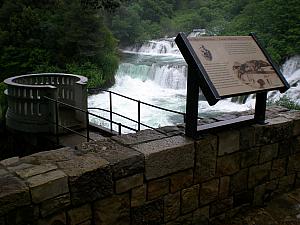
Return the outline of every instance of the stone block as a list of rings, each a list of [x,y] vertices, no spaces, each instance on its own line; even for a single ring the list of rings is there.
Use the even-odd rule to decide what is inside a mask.
[[[73,208],[67,212],[69,224],[71,225],[75,225],[80,224],[88,220],[92,219],[92,212],[91,205],[87,204],[77,208]]]
[[[218,158],[217,161],[217,172],[216,170],[217,176],[224,176],[231,175],[239,171],[240,167],[241,158],[241,154],[239,153],[240,152],[229,155],[226,155]]]
[[[57,168],[57,166],[52,164],[45,164],[41,165],[29,166],[27,168],[23,168],[15,169],[16,174],[22,178],[26,178],[25,179],[33,176],[49,172],[49,171],[56,170]],[[29,165],[31,164],[26,164]]]
[[[51,171],[47,173],[41,174],[28,178],[27,181],[29,185],[31,194],[32,200],[35,203],[39,203],[45,200],[53,198],[60,195],[65,194],[69,192],[68,183],[68,178],[67,176],[64,172],[57,170],[53,171]]]
[[[296,137],[295,137],[290,141],[292,142],[291,151],[292,154],[295,154],[300,152],[300,136]]]
[[[285,193],[293,189],[295,182],[296,174],[290,174],[290,175],[282,177],[279,179],[278,188],[278,192],[281,193]]]
[[[246,168],[239,171],[239,172],[235,174],[231,177],[231,181],[230,192],[233,193],[239,192],[243,191],[247,189],[248,179],[248,168]]]
[[[225,198],[229,195],[230,189],[230,177],[228,176],[224,176],[226,177],[221,177],[220,180],[219,194],[219,198]]]
[[[68,193],[63,195],[62,195],[42,202],[40,205],[40,213],[42,217],[46,217],[49,215],[63,211],[69,207],[71,203],[70,200],[70,194]]]
[[[159,127],[157,130],[162,132],[168,136],[183,135],[184,135],[185,131],[184,133],[184,127],[183,127],[179,125],[175,126],[167,126]]]
[[[233,197],[232,197],[217,201],[211,204],[210,211],[210,217],[214,217],[226,212],[233,208]]]
[[[249,149],[255,146],[255,131],[254,127],[244,127],[240,129],[240,148],[241,150],[248,149]]]
[[[62,212],[62,213],[57,214],[52,216],[50,216],[46,218],[38,220],[38,225],[67,225],[66,214]]]
[[[172,193],[176,192],[185,188],[189,187],[193,185],[193,170],[191,169],[189,170],[183,171],[170,176],[170,188]]]
[[[126,194],[120,195],[115,195],[109,198],[104,199],[99,201],[96,201],[93,208],[95,225],[103,225],[101,224],[110,225],[130,225],[130,204],[129,195],[127,192]]]
[[[213,179],[213,180],[203,183],[202,184],[200,190],[200,205],[204,205],[209,203],[217,199],[218,198],[219,188],[219,179]]]
[[[132,221],[131,225],[139,225],[146,224],[150,225],[163,224],[164,216],[163,200],[159,199],[154,201],[146,203],[146,204],[139,207],[133,208],[132,209]]]
[[[56,164],[58,162],[62,162],[70,160],[74,157],[75,157],[82,154],[80,151],[77,151],[69,147],[65,147],[59,149],[48,151],[39,152],[22,158],[19,160],[23,163],[25,163],[37,165],[43,165],[48,163],[52,164]]]
[[[249,190],[247,191],[246,191],[234,194],[234,207],[240,206],[246,204],[252,204],[254,198],[254,194],[253,191]]]
[[[124,145],[134,145],[143,143],[156,140],[162,139],[169,136],[165,135],[167,134],[162,134],[156,131],[151,129],[146,129],[148,130],[143,130],[135,133],[122,135],[120,136],[116,136],[112,137],[112,139]]]
[[[192,213],[182,216],[178,217],[176,220],[168,222],[168,223],[165,224],[168,225],[192,225],[193,220],[192,215]]]
[[[298,173],[296,173],[295,183],[295,187],[296,189],[300,188],[300,174]]]
[[[300,154],[294,154],[296,155],[292,155],[289,157],[288,164],[288,174],[299,172],[300,172]]]
[[[131,207],[137,207],[142,205],[145,204],[147,195],[147,190],[146,185],[142,185],[142,186],[134,188],[133,190],[132,188],[131,195]]]
[[[4,217],[0,217],[0,225],[5,225],[5,218]]]
[[[176,219],[180,214],[180,192],[175,192],[177,193],[166,195],[164,198],[164,220],[165,222]]]
[[[274,143],[276,144],[265,145],[261,147],[261,151],[259,161],[260,164],[270,161],[271,161],[271,160],[276,158],[278,154],[278,143]]]
[[[198,204],[199,194],[199,185],[195,185],[191,187],[186,189],[182,190],[181,195],[182,195],[181,210],[182,214],[185,214],[194,210],[198,208],[199,202]]]
[[[196,225],[208,225],[209,219],[209,214],[210,208],[209,206],[205,206],[205,207],[200,208],[194,211],[193,214],[193,223],[191,224]]]
[[[122,193],[134,188],[142,185],[143,183],[143,174],[137,174],[132,176],[120,179],[115,182],[116,184],[116,193]]]
[[[280,158],[284,158],[292,154],[293,140],[291,139],[286,139],[284,140],[279,143],[278,150],[278,157]]]
[[[5,166],[3,167],[7,167],[15,165],[19,163],[20,158],[18,157],[14,157],[6,159],[5,159],[1,161],[0,160],[0,165]]]
[[[91,154],[85,154],[87,155],[78,156],[74,157],[70,160],[63,162],[58,162],[58,166],[69,176],[69,185],[71,196],[71,201],[73,205],[81,205],[87,202],[90,202],[98,199],[102,199],[109,196],[113,193],[113,188],[112,173],[109,164],[106,160]]]
[[[225,131],[218,134],[219,139],[218,156],[223,156],[223,155],[232,153],[238,151],[240,146],[240,142],[239,137],[240,139],[240,135],[239,131],[235,130],[227,130],[229,131]]]
[[[255,187],[254,192],[254,197],[253,204],[257,206],[262,206],[265,202],[270,201],[273,197],[278,185],[278,180],[273,180],[271,181],[266,183]]]
[[[8,174],[8,171],[4,169],[1,169],[0,167],[0,176],[3,176]]]
[[[165,178],[153,180],[148,182],[148,200],[152,200],[161,196],[165,195],[169,193],[169,178],[167,177]]]
[[[294,119],[293,134],[293,136],[299,136],[300,134],[300,120],[298,116],[298,119]]]
[[[84,222],[77,225],[93,225],[94,224],[92,220],[88,220]]]
[[[194,167],[194,142],[184,137],[178,136],[173,137],[167,138],[159,140],[149,142],[133,146],[136,150],[144,154],[145,160],[145,176],[147,180],[148,180],[164,176],[168,174],[187,169]]]
[[[0,177],[0,216],[1,216],[15,209],[23,206],[31,204],[29,189],[26,185],[25,182],[14,176],[10,174],[6,174],[1,176]]]
[[[24,170],[34,166],[33,164],[23,163],[19,163],[12,166],[8,166],[7,169],[11,172],[16,172]]]
[[[114,179],[118,179],[132,175],[142,173],[144,172],[144,155],[137,151],[121,145],[116,142],[109,139],[103,139],[95,142],[91,142],[83,143],[81,149],[82,151],[92,153],[96,156],[93,157],[102,158],[107,160],[112,168],[113,176]]]
[[[6,216],[6,220],[8,225],[17,225],[28,224],[33,225],[37,224],[36,221],[38,220],[39,216],[39,209],[37,206],[27,205],[29,206],[22,207],[17,209],[10,212]]]
[[[274,160],[272,164],[272,168],[270,176],[271,181],[272,179],[276,179],[286,175],[287,159],[285,158],[281,158],[283,159],[278,159]]]
[[[255,135],[256,145],[258,146],[275,143],[279,141],[287,139],[291,137],[292,135],[293,124],[291,119],[287,119],[283,117],[274,117],[276,118],[268,119],[267,122],[269,122],[265,125],[254,125],[255,129]]]
[[[217,145],[218,141],[216,136],[209,135],[200,140],[196,142],[195,147],[195,172],[194,176],[195,183],[199,183],[210,179],[214,177],[216,173],[217,148]]]
[[[241,153],[241,168],[244,168],[259,164],[258,163],[259,159],[259,157],[260,153],[259,148],[253,148],[249,150],[247,150]]]
[[[248,187],[248,188],[252,188],[256,186],[264,183],[269,181],[270,177],[271,167],[271,162],[267,162],[269,163],[261,164],[263,165],[254,166],[249,169]]]

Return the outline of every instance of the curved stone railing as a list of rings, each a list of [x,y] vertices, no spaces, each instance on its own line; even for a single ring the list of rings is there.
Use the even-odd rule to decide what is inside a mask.
[[[83,109],[87,109],[87,103],[86,88],[87,78],[85,77],[71,74],[51,73],[42,73],[40,74],[31,74],[12,77],[5,80],[4,82],[7,86],[7,90],[5,91],[8,101],[8,108],[6,116],[6,121],[7,127],[15,130],[34,133],[43,132],[55,132],[55,103],[51,102],[43,97],[48,97]],[[67,125],[69,120],[68,116],[64,116],[61,110],[59,108],[59,120],[60,124]],[[75,119],[85,125],[85,117],[78,112],[73,112]]]

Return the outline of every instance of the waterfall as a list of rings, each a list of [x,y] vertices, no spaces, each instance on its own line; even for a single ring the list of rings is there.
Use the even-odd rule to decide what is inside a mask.
[[[165,39],[153,40],[149,41],[142,44],[137,44],[127,48],[122,51],[129,53],[149,54],[166,54],[181,55],[181,54],[175,42],[175,38],[163,38]]]
[[[110,90],[141,101],[176,111],[185,112],[186,96],[186,86],[187,66],[174,41],[174,38],[167,38],[163,39],[155,40],[132,46],[122,50],[124,55],[117,72],[115,76],[116,82],[114,86],[109,89]],[[255,102],[254,95],[222,100],[215,105],[211,107],[203,97],[199,96],[199,116],[203,117],[217,115],[226,112],[243,111],[253,109]],[[154,127],[172,125],[183,122],[182,116],[158,110],[141,104],[141,122]],[[295,101],[299,101],[300,94],[298,85],[300,78],[300,56],[296,56],[288,60],[282,67],[282,71],[292,87],[288,90],[286,94]],[[113,104],[113,111],[137,121],[138,115],[137,102],[131,101],[114,95],[112,100]],[[109,110],[109,98],[107,93],[100,93],[89,97],[89,107],[101,107]],[[113,120],[129,126],[137,128],[137,124],[125,120],[117,116],[113,116]],[[109,123],[94,118],[89,118],[93,122],[109,128]],[[268,96],[275,99],[280,97],[279,92],[273,92]],[[109,113],[94,111],[102,116],[109,118]],[[117,126],[113,128],[117,131]]]
[[[279,93],[281,92],[276,91],[269,93],[269,95],[268,99],[272,101],[275,101],[280,99],[281,97],[286,96],[296,103],[300,104],[300,56],[295,56],[290,58],[282,65],[281,70],[291,87],[283,94]]]

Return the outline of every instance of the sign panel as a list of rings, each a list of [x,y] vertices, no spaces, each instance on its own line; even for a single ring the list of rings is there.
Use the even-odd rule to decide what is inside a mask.
[[[220,97],[235,95],[245,93],[274,89],[278,89],[284,87],[285,85],[280,78],[255,41],[251,36],[214,36],[210,37],[187,38],[195,53],[203,66],[208,76],[218,93]]]

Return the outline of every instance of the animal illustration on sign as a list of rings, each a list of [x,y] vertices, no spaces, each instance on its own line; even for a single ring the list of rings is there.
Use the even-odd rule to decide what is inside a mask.
[[[237,78],[247,85],[249,85],[253,87],[261,88],[265,88],[272,85],[272,82],[270,78],[270,74],[273,74],[274,72],[271,66],[268,62],[261,60],[249,60],[244,63],[236,62],[235,61],[232,69],[237,76]]]
[[[209,61],[212,61],[213,58],[211,52],[203,45],[202,44],[199,48],[200,52],[205,59]]]

